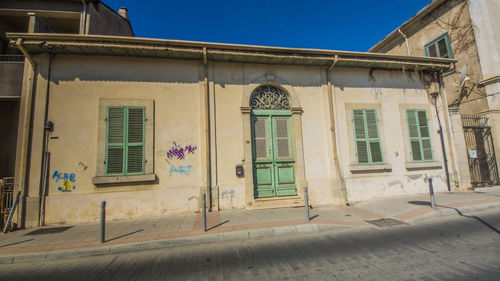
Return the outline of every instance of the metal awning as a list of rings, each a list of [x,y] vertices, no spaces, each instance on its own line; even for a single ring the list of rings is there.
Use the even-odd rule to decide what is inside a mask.
[[[328,67],[335,63],[336,67],[349,67],[430,71],[447,71],[453,68],[456,60],[450,59],[379,54],[371,53],[308,49],[271,47],[184,41],[139,38],[133,37],[56,34],[44,34],[8,33],[7,35],[13,45],[22,44],[26,51],[31,54],[49,53],[58,54],[99,55],[165,58],[195,60],[204,60],[204,54],[206,49],[206,58],[211,61],[289,65],[323,66]]]

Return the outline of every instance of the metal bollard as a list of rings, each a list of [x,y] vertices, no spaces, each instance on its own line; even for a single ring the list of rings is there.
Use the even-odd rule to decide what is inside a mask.
[[[105,215],[106,201],[102,201],[101,204],[101,226],[100,239],[101,243],[104,243],[105,241]]]
[[[434,208],[436,207],[434,192],[433,188],[432,179],[433,178],[429,178],[429,187],[431,202],[431,207]]]
[[[310,221],[309,205],[308,200],[308,196],[307,187],[304,187],[304,196],[305,200],[306,216],[306,220],[309,221]]]
[[[203,231],[205,232],[207,231],[206,222],[206,194],[203,194],[202,197],[202,211],[203,227]]]

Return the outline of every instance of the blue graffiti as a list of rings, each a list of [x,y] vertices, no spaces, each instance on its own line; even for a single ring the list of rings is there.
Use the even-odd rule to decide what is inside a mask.
[[[56,170],[52,175],[52,179],[57,183],[62,180],[62,186],[58,186],[58,190],[62,192],[70,192],[74,189],[76,188],[75,181],[76,183],[76,175],[73,173],[63,173]]]
[[[189,176],[191,173],[192,169],[192,165],[189,165],[185,166],[181,165],[179,166],[171,166],[170,171],[170,175],[171,177],[173,173],[176,174]]]

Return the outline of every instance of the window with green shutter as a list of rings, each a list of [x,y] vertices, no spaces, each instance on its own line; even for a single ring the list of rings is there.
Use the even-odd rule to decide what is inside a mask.
[[[352,110],[353,118],[356,153],[358,164],[379,164],[383,163],[383,158],[382,154],[381,143],[378,127],[377,113],[375,109],[365,109],[361,110]]]
[[[427,115],[425,110],[406,110],[407,117],[407,121],[409,133],[412,161],[429,161],[433,160],[433,156],[428,122]]]
[[[106,118],[106,145],[105,168],[105,175],[109,176],[132,175],[137,175],[144,174],[144,166],[145,160],[144,156],[145,146],[145,107],[108,107]]]
[[[448,33],[445,33],[442,35],[425,45],[424,50],[425,48],[425,55],[427,56],[434,57],[449,58],[453,58],[453,56],[449,37]]]

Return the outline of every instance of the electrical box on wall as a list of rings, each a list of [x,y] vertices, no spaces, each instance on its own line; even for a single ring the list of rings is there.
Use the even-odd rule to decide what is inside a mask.
[[[244,177],[244,170],[243,165],[236,165],[236,176],[239,177]]]

